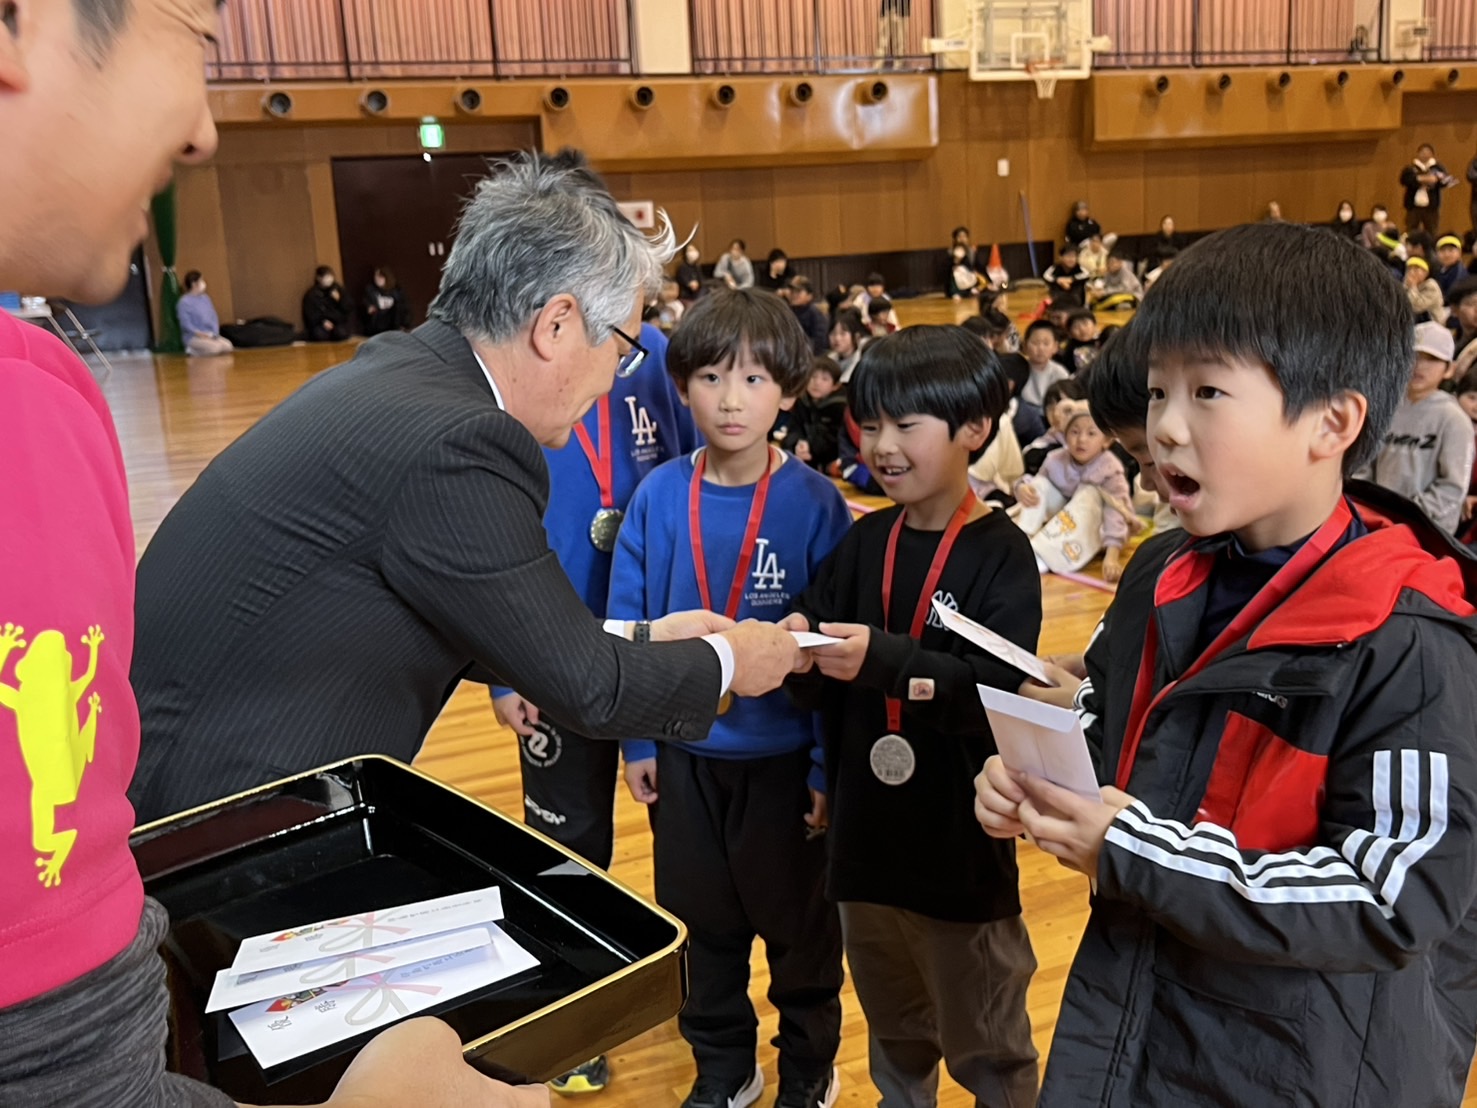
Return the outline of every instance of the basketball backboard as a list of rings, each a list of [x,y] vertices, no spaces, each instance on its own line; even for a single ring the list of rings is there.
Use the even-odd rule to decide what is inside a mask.
[[[970,63],[970,79],[980,81],[1035,80],[1039,96],[1050,96],[1057,80],[1081,80],[1090,76],[1094,49],[1107,49],[1108,41],[1093,35],[1092,0],[975,0],[972,9]]]

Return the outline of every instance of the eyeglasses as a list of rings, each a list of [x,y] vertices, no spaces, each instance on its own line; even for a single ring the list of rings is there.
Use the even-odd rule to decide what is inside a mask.
[[[622,357],[616,369],[616,377],[621,378],[628,378],[634,374],[648,355],[648,351],[635,339],[628,335],[618,328],[612,327],[612,332],[626,342],[630,348]]]

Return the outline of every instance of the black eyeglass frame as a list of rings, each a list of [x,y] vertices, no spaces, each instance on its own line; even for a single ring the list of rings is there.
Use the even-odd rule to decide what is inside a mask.
[[[621,378],[627,378],[633,375],[649,355],[649,351],[637,340],[628,335],[617,327],[611,327],[612,332],[623,340],[629,345],[630,349],[621,359],[616,370],[616,377]]]

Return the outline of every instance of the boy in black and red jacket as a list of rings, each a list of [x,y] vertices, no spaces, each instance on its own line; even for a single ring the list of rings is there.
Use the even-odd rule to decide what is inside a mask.
[[[1410,311],[1375,260],[1329,235],[1292,225],[1263,223],[1223,231],[1184,253],[1147,298],[1132,327],[1149,363],[1148,444],[1191,542],[1157,575],[1134,685],[1110,693],[1129,705],[1120,740],[1105,734],[1101,804],[989,762],[977,785],[977,813],[991,835],[1030,834],[1043,848],[1094,879],[1093,911],[1064,996],[1039,1104],[1147,1108],[1205,1102],[1411,1108],[1459,1104],[1472,1054],[1474,935],[1467,921],[1477,897],[1477,753],[1470,724],[1477,712],[1477,620],[1466,596],[1472,563],[1400,501],[1377,507],[1346,492],[1343,478],[1378,449],[1413,362]],[[1333,274],[1338,287],[1317,311],[1289,308],[1314,273]]]

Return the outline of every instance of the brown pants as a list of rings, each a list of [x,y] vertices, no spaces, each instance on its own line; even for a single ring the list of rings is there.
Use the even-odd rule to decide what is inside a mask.
[[[901,909],[858,902],[840,904],[845,948],[855,986],[869,1029],[869,1074],[882,1095],[878,1108],[932,1108],[936,1105],[940,1060],[956,1082],[974,1094],[978,1108],[1031,1108],[1037,1097],[1039,1073],[1026,1006],[1026,989],[1037,965],[1023,921],[1019,916],[984,924],[942,921]]]

